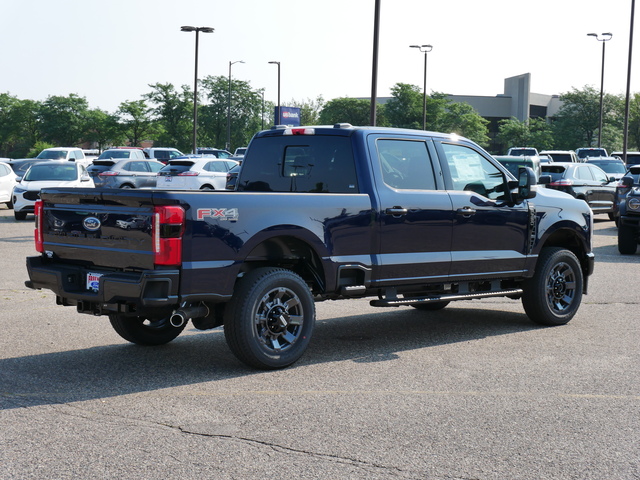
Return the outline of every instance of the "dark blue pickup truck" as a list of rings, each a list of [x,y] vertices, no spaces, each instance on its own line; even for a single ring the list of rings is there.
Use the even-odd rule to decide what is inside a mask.
[[[533,170],[522,168],[517,179],[476,144],[455,135],[339,124],[332,127],[276,128],[258,133],[251,141],[234,191],[195,191],[44,189],[36,208],[36,247],[40,255],[27,258],[28,288],[53,290],[59,305],[75,306],[79,313],[108,316],[115,331],[127,341],[145,345],[165,344],[178,336],[188,321],[201,330],[222,326],[233,354],[250,366],[267,369],[287,367],[302,356],[314,332],[315,301],[371,297],[371,305],[383,307],[411,306],[425,311],[443,309],[450,301],[495,297],[519,298],[532,321],[547,325],[565,324],[576,314],[595,262],[592,251],[593,215],[587,204],[563,193],[536,187]]]

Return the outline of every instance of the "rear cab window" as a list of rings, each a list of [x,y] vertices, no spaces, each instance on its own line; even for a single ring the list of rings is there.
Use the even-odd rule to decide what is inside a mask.
[[[259,191],[317,193],[359,193],[354,159],[350,139],[344,136],[304,135],[285,136],[255,138],[243,164],[237,190],[242,191]]]

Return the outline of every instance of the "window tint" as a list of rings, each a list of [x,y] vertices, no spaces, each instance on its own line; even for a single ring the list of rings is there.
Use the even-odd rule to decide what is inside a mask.
[[[213,161],[208,163],[205,167],[205,170],[215,172],[226,172],[227,170],[226,165],[224,162],[220,161]]]
[[[448,144],[443,143],[442,146],[449,169],[454,190],[472,191],[491,199],[499,199],[504,197],[504,184],[505,180],[501,171],[486,158],[470,148],[462,145]]]
[[[256,191],[327,193],[357,193],[358,189],[353,155],[349,138],[341,136],[312,136],[303,135],[299,136],[262,137],[254,139],[251,150],[246,154],[237,190]]]
[[[131,171],[141,172],[145,172],[149,171],[148,167],[147,162],[143,161],[133,161],[128,163],[128,170]]]
[[[598,167],[590,166],[591,172],[596,182],[601,183],[608,183],[608,179],[606,173]]]
[[[577,168],[576,169],[575,177],[578,179],[584,180],[593,181],[593,177],[588,166],[581,166]]]
[[[423,141],[402,140],[394,139],[378,139],[377,144],[378,153],[384,182],[393,188],[404,189],[435,190],[435,179],[431,162],[426,145]]]

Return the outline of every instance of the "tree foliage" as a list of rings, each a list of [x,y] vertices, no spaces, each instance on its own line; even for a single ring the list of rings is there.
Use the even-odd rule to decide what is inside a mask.
[[[370,121],[371,102],[367,99],[345,98],[336,98],[326,103],[321,111],[319,115],[319,123],[325,125],[332,125],[338,123],[349,123],[353,125],[368,125]],[[377,108],[377,125],[383,124],[382,119],[384,108]]]
[[[120,130],[127,139],[130,146],[140,146],[141,142],[148,139],[157,129],[156,125],[152,117],[152,110],[143,99],[134,101],[126,101],[120,104],[117,113],[117,118],[120,125]]]
[[[184,84],[179,92],[171,83],[156,83],[149,86],[153,89],[150,93],[143,95],[143,99],[148,100],[153,106],[150,111],[154,116],[157,126],[154,145],[174,147],[182,151],[190,151],[192,143],[193,109],[193,91]]]
[[[497,136],[497,140],[504,145],[511,147],[533,147],[539,150],[546,150],[554,148],[554,142],[553,131],[550,125],[543,119],[536,118],[525,121],[521,121],[515,118],[499,121],[499,132]]]
[[[56,145],[65,146],[73,146],[80,143],[84,139],[86,132],[86,123],[88,108],[88,103],[86,99],[75,94],[71,94],[67,97],[61,96],[50,96],[44,101],[40,110],[41,130],[43,140]]]

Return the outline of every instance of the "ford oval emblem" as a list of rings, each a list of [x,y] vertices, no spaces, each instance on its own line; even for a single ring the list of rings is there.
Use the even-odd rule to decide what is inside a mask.
[[[99,219],[95,217],[86,217],[83,221],[83,227],[87,230],[91,231],[95,231],[99,229],[101,227],[101,223]]]

